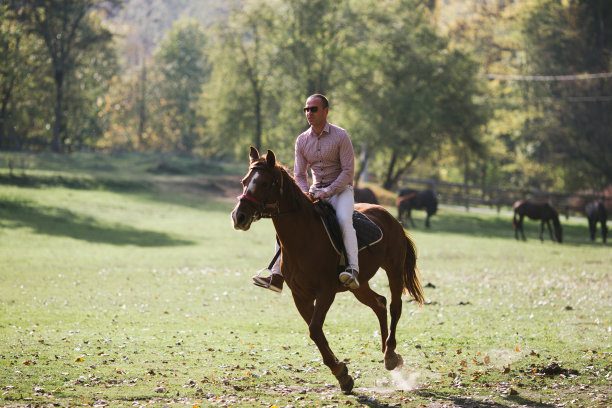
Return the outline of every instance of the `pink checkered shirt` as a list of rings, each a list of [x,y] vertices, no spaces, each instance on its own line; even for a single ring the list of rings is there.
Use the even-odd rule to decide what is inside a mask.
[[[354,151],[348,134],[344,129],[327,122],[319,137],[313,132],[312,127],[298,136],[295,146],[295,153],[294,176],[297,183],[303,191],[309,192],[307,167],[310,167],[313,179],[313,185],[319,188],[323,188],[324,192],[330,196],[340,193],[348,185],[353,185],[354,167]]]

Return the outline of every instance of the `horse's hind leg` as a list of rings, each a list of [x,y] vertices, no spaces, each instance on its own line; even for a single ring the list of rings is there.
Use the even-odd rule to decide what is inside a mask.
[[[553,241],[554,243],[555,239],[553,237],[552,228],[551,230],[550,222],[547,220],[543,220],[541,223],[540,228],[540,232],[539,237],[542,242],[543,240],[543,236],[544,226],[546,223],[546,226],[549,232],[551,241]]]
[[[410,207],[407,211],[407,216],[410,222],[412,227],[415,228],[415,225],[413,220],[411,216],[411,209]]]
[[[382,346],[382,352],[385,353],[386,343],[385,345],[388,335],[388,329],[387,308],[386,299],[385,297],[374,292],[369,286],[367,282],[363,282],[358,291],[353,292],[356,298],[363,304],[371,308],[377,316],[380,326],[380,330]]]
[[[525,216],[521,215],[517,224],[517,229],[519,230],[523,241],[526,241],[526,238],[524,232],[523,225],[524,217]]]
[[[594,241],[595,240],[597,225],[596,221],[592,220],[594,219],[589,218],[588,220],[590,233],[590,237],[591,241]],[[602,221],[602,237],[603,235],[603,225],[604,225]]]
[[[396,330],[402,311],[402,303],[401,298],[403,285],[400,273],[397,278],[389,276],[389,284],[391,292],[391,302],[389,306],[391,319],[389,333],[385,343],[384,357],[385,367],[388,371],[403,366],[403,360],[401,356],[395,352],[397,344],[396,337]]]

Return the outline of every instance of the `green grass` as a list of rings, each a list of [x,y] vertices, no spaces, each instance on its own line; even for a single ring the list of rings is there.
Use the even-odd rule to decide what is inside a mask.
[[[261,220],[248,232],[233,231],[229,216],[246,163],[233,166],[202,163],[194,159],[148,155],[12,155],[13,169],[9,171],[6,154],[0,156],[0,405],[5,406],[259,406],[470,406],[493,407],[520,406],[609,406],[612,375],[612,293],[611,289],[612,253],[609,246],[589,243],[586,221],[579,219],[564,220],[564,244],[538,241],[536,222],[524,221],[528,242],[515,241],[509,215],[469,212],[443,207],[432,220],[432,229],[423,230],[423,212],[413,214],[417,227],[410,231],[417,246],[427,304],[420,309],[406,298],[398,332],[398,349],[405,361],[403,370],[390,373],[383,368],[376,316],[347,293],[338,296],[323,327],[335,354],[346,361],[357,384],[353,395],[343,396],[310,338],[287,289],[281,296],[252,286],[250,276],[273,256],[273,230],[270,220]],[[388,297],[387,281],[381,272],[371,283],[376,291]]]

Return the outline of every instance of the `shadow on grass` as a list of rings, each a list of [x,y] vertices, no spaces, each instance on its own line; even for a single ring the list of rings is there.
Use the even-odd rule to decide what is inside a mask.
[[[487,215],[465,212],[441,212],[430,219],[431,228],[425,229],[422,218],[414,218],[415,226],[405,225],[408,232],[417,231],[434,234],[440,232],[489,238],[504,238],[515,240],[514,230],[512,224],[512,215]],[[588,225],[585,218],[584,225],[569,224],[561,220],[563,231],[563,245],[579,246],[602,245],[600,240],[593,243],[589,241]],[[524,223],[524,230],[527,244],[533,244],[540,243],[539,234],[540,222],[526,219]],[[545,242],[550,242],[550,234],[545,226],[543,237]]]
[[[53,187],[62,187],[80,190],[96,190],[103,189],[120,192],[129,191],[131,192],[146,191],[151,189],[151,184],[141,181],[107,178],[99,178],[79,176],[47,175],[18,175],[0,174],[0,184],[34,188]]]
[[[128,226],[116,224],[105,224],[92,217],[80,215],[61,208],[36,206],[24,201],[0,201],[0,228],[32,228],[36,233],[53,236],[63,236],[95,243],[105,243],[115,245],[131,245],[143,247],[177,246],[194,244],[195,242],[174,238],[167,234],[154,231],[139,230]]]

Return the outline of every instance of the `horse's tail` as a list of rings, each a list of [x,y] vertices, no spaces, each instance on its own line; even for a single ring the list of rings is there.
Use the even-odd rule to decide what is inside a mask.
[[[404,294],[407,291],[416,301],[421,306],[424,302],[424,295],[422,286],[420,280],[420,274],[416,265],[416,259],[417,257],[415,245],[408,235],[405,232],[406,253],[404,263],[404,268],[402,276],[404,291],[403,289]]]
[[[519,219],[519,218],[517,209],[515,208],[514,210],[512,223],[513,229],[517,230],[516,229],[518,225]]]
[[[562,227],[560,223],[559,217],[557,212],[553,208],[553,214],[552,219],[555,232],[555,235],[557,239],[557,242],[562,243]]]
[[[525,200],[517,200],[513,205],[513,218],[512,222],[513,228],[515,231],[517,227],[520,220],[519,211],[519,207],[520,207],[527,201]]]

